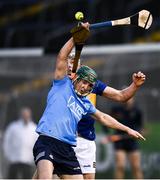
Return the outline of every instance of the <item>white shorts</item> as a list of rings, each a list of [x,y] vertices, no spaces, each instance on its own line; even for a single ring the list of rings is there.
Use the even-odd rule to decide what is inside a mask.
[[[77,158],[80,164],[81,168],[83,174],[88,173],[95,173],[96,167],[96,146],[95,141],[91,141],[78,136],[77,139],[77,145],[78,146],[74,147],[75,154],[76,153]]]

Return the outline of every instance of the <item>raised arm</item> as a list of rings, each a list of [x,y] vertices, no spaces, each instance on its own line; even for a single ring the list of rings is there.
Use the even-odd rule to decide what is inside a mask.
[[[88,37],[89,35],[89,24],[88,22],[86,23],[81,23],[81,27],[77,27],[73,28],[72,33],[73,38],[69,39],[66,43],[61,49],[57,57],[56,63],[56,67],[54,73],[54,78],[55,80],[62,79],[66,74],[67,76],[67,60],[68,56],[72,50],[75,44],[82,43],[84,43]],[[80,54],[79,55],[80,57]]]
[[[131,97],[133,97],[139,88],[145,81],[146,77],[143,73],[139,71],[138,73],[134,73],[132,76],[132,81],[131,85],[126,88],[122,90],[118,90],[108,86],[104,89],[103,94],[104,97],[120,102],[124,102],[128,101]]]
[[[58,54],[56,61],[56,67],[54,73],[54,78],[55,80],[62,79],[67,73],[67,60],[68,56],[72,50],[74,46],[74,43],[73,38],[70,38],[61,49],[59,53]]]
[[[124,131],[130,135],[131,136],[135,138],[145,140],[145,138],[138,132],[122,124],[115,119],[109,115],[102,112],[98,110],[95,112],[96,113],[92,115],[93,117],[94,118],[101,123],[106,126],[110,128],[116,129]]]

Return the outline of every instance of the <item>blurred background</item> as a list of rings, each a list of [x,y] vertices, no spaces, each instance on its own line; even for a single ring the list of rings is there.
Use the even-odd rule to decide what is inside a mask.
[[[38,0],[0,0],[0,117],[1,121],[0,126],[0,138],[3,145],[4,139],[4,133],[9,124],[19,118],[19,110],[24,106],[31,107],[33,121],[37,123],[43,112],[46,102],[46,97],[51,83],[56,55],[62,46],[69,37],[71,28],[77,24],[74,15],[77,11],[82,11],[85,17],[85,21],[92,23],[117,19],[129,16],[143,9],[149,10],[153,16],[153,23],[150,29],[146,30],[137,27],[129,26],[109,27],[91,31],[91,35],[82,53],[81,62],[96,69],[100,80],[117,89],[127,86],[132,82],[132,73],[141,70],[146,74],[147,78],[145,83],[136,94],[135,101],[142,110],[145,123],[147,141],[140,143],[142,154],[142,167],[145,178],[160,178],[160,165],[159,167],[160,157],[159,132],[160,126],[159,120],[160,114],[160,85],[159,81],[160,63],[160,2],[157,0],[120,0],[58,0]],[[113,170],[115,165],[112,142],[104,145],[99,145],[101,136],[105,136],[100,124],[96,124],[97,136],[97,172],[96,177],[105,179],[109,178],[113,178]],[[97,108],[109,114],[112,105],[113,106],[117,103],[97,97]],[[0,148],[1,153],[0,160],[0,178],[6,177],[9,165],[4,154],[2,145]],[[132,178],[130,165],[127,165],[127,171],[126,178]]]

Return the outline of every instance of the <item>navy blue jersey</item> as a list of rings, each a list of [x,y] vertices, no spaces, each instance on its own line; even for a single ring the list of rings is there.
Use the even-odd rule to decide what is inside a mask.
[[[111,115],[116,118],[119,122],[137,131],[138,131],[142,130],[143,126],[143,120],[141,110],[136,106],[135,105],[131,107],[128,107],[125,105],[121,106],[116,106],[112,107],[111,111]],[[139,149],[139,145],[137,139],[133,139],[131,136],[130,138],[124,139],[123,139],[119,141],[114,142],[114,148],[117,150],[122,150],[127,152],[128,153],[133,152]],[[126,132],[118,130],[114,130],[114,134],[122,135],[127,133]]]
[[[87,115],[86,115],[79,121],[78,126],[78,134],[84,138],[90,140],[95,140],[95,138],[96,138],[94,125],[95,121],[91,116]],[[100,96],[102,95],[104,90],[107,86],[107,85],[99,80],[97,80],[97,81],[92,92],[93,93],[97,95],[101,95]]]
[[[116,106],[111,109],[111,115],[115,118],[121,123],[137,131],[140,131],[143,127],[142,113],[141,113],[140,109],[135,106],[133,106],[133,107],[129,109],[130,108],[126,108],[128,107],[124,105],[125,106]],[[115,130],[115,133],[118,134],[124,134],[125,132],[119,130]]]

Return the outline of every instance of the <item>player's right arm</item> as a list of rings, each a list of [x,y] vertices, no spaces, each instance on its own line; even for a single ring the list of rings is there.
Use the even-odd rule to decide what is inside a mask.
[[[127,133],[131,136],[135,138],[145,140],[145,138],[138,132],[122,124],[115,119],[109,115],[102,112],[98,110],[96,110],[96,112],[92,115],[93,117],[94,118],[101,123],[106,126],[110,128],[121,130]]]
[[[56,67],[54,73],[54,79],[57,80],[62,79],[66,74],[67,76],[67,68],[68,70],[67,63],[67,59],[74,46],[75,42],[75,40],[77,36],[78,41],[85,41],[88,37],[84,32],[83,34],[83,29],[87,29],[87,31],[88,33],[89,25],[88,23],[83,23],[81,24],[82,28],[81,30],[80,28],[80,30],[73,33],[76,37],[73,38],[70,38],[66,43],[61,49],[57,57],[56,62]]]
[[[58,54],[56,61],[56,67],[54,73],[54,79],[57,80],[62,79],[67,73],[67,60],[68,56],[72,50],[74,46],[74,43],[73,38],[70,38],[61,49],[59,53]]]

